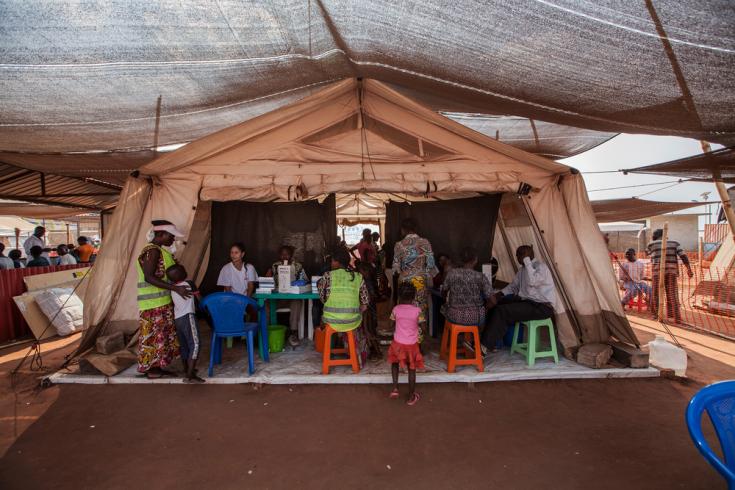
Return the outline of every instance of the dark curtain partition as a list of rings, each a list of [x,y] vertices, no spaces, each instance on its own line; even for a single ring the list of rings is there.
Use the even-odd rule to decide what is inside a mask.
[[[385,224],[387,256],[392,260],[394,244],[401,239],[400,226],[403,219],[410,217],[416,221],[419,235],[430,240],[435,256],[442,252],[447,254],[458,264],[462,248],[470,246],[477,250],[480,263],[488,263],[490,259],[496,222],[501,198],[501,194],[473,198],[426,202],[387,202],[386,207],[386,220]]]
[[[211,252],[207,271],[200,287],[204,293],[215,292],[217,279],[221,269],[229,260],[229,247],[236,242],[243,242],[246,248],[246,261],[253,264],[260,275],[264,275],[273,262],[278,259],[278,248],[282,245],[292,245],[295,249],[295,259],[303,264],[309,276],[317,274],[322,270],[324,254],[335,245],[336,231],[336,204],[334,195],[330,195],[322,204],[315,201],[280,203],[262,203],[238,201],[213,202],[211,216]]]

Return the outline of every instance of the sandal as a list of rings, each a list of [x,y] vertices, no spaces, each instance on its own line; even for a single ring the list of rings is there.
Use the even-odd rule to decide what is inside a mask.
[[[391,399],[395,399],[399,398],[399,391],[397,387],[390,392],[389,397]]]
[[[406,404],[409,406],[414,406],[420,399],[420,395],[418,392],[414,392],[414,394],[407,400]]]

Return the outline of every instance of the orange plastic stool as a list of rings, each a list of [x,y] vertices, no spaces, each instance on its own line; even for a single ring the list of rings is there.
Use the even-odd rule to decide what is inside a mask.
[[[459,325],[446,321],[442,337],[440,357],[447,360],[447,371],[454,374],[456,366],[470,365],[474,365],[479,372],[483,372],[484,368],[480,345],[479,330],[478,326],[469,326]],[[471,334],[474,339],[475,350],[474,355],[466,349],[463,345],[458,346],[458,338],[460,334]],[[464,355],[464,358],[457,358],[460,353]]]
[[[330,367],[335,366],[347,365],[352,367],[352,372],[359,373],[359,367],[353,331],[344,332],[347,336],[348,348],[331,348],[331,341],[332,335],[339,333],[333,329],[330,325],[326,325],[323,342],[323,353],[322,374],[329,374]],[[330,354],[349,354],[348,359],[332,359]]]

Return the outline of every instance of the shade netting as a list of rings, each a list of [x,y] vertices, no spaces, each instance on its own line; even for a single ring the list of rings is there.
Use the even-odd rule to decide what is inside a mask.
[[[569,0],[503,1],[484,2],[292,0],[255,2],[228,0],[214,2],[129,0],[80,2],[31,0],[0,3],[0,150],[40,152],[107,150],[138,150],[189,141],[278,108],[313,93],[330,82],[348,77],[371,78],[394,84],[438,111],[492,115],[513,115],[587,130],[680,135],[722,142],[733,141],[735,69],[734,5],[726,0],[680,2],[675,0],[583,2]],[[542,154],[564,155],[577,134],[572,127],[558,145],[548,143]],[[668,54],[660,38],[664,32],[672,49]],[[541,141],[530,127],[525,136]],[[672,71],[672,56],[680,70]]]

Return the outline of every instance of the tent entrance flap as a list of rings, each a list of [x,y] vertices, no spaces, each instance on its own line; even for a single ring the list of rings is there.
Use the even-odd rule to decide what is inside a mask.
[[[502,194],[441,201],[419,202],[399,202],[391,201],[386,204],[386,250],[391,261],[394,244],[401,239],[401,222],[407,218],[412,218],[417,224],[417,232],[431,243],[434,254],[445,253],[456,263],[461,263],[461,253],[464,248],[471,247],[477,251],[479,263],[486,263],[490,260],[497,217]]]
[[[336,205],[334,195],[330,195],[321,203],[314,200],[302,202],[278,203],[265,203],[241,201],[213,202],[211,213],[211,251],[207,271],[201,285],[202,292],[207,293],[215,291],[220,270],[229,260],[229,251],[233,243],[242,242],[246,245],[245,257],[246,263],[252,263],[260,275],[264,275],[273,262],[278,259],[278,248],[282,245],[289,245],[295,248],[295,259],[303,264],[307,272],[315,273],[323,269],[325,253],[335,245],[336,233]]]

